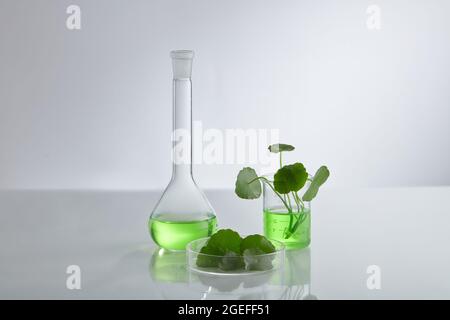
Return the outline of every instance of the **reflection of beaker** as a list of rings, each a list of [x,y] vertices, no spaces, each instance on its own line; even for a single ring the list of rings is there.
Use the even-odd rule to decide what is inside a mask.
[[[210,236],[216,229],[216,216],[206,197],[196,184],[192,175],[192,119],[191,96],[191,69],[194,52],[187,50],[171,51],[173,70],[173,166],[172,179],[152,212],[149,222],[149,227],[152,238],[160,247],[171,250],[185,250],[186,244],[193,240]]]
[[[287,286],[283,298],[292,300],[313,299],[317,299],[311,293],[311,252],[310,248],[299,250],[291,250],[286,252],[286,265],[285,273]]]

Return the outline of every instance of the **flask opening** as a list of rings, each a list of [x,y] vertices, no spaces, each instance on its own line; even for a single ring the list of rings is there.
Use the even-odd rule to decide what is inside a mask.
[[[173,71],[173,79],[187,79],[191,78],[192,66],[192,62],[194,55],[194,51],[190,50],[174,50],[169,53],[172,59]]]

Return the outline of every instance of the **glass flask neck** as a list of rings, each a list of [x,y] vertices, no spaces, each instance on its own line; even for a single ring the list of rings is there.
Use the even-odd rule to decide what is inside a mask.
[[[192,179],[192,117],[191,94],[191,89],[192,85],[190,79],[173,79],[173,135],[173,174],[172,179],[181,178],[187,178]]]
[[[192,90],[191,74],[192,66],[193,52],[188,50],[178,50],[171,52],[173,71],[173,169],[172,180],[185,179],[192,180]]]

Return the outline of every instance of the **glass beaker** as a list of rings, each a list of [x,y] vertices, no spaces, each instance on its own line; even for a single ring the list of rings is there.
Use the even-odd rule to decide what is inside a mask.
[[[291,194],[282,195],[283,200],[264,182],[263,191],[263,199],[264,205],[263,217],[264,235],[270,239],[280,241],[285,245],[287,250],[294,249],[300,249],[309,246],[311,239],[311,209],[310,202],[302,201],[299,205],[295,205],[296,202],[293,199]],[[292,204],[291,206],[292,210],[290,212],[284,203]],[[269,180],[273,181],[273,176],[266,176]],[[308,181],[304,189],[307,190],[310,182]]]
[[[192,174],[192,136],[191,71],[194,52],[189,50],[176,50],[171,52],[173,71],[173,134],[172,139],[173,145],[172,155],[173,167],[172,178],[155,207],[149,219],[149,230],[153,240],[161,247],[170,250],[185,250],[186,246],[190,241],[209,236],[216,230],[217,225],[215,212],[206,197],[194,181]]]

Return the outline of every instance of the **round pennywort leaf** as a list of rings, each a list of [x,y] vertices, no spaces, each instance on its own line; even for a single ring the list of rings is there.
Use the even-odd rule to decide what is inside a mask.
[[[233,252],[239,255],[240,249],[242,239],[238,233],[230,229],[222,229],[217,232],[211,236],[211,237],[208,241],[207,246],[214,250],[217,254],[224,255],[228,252]]]
[[[314,176],[312,181],[308,189],[305,193],[302,198],[305,201],[309,201],[313,200],[316,196],[320,187],[326,182],[330,174],[329,169],[325,166],[323,166],[319,168]]]
[[[302,163],[294,163],[296,164],[288,165],[284,166],[278,170],[274,176],[274,187],[276,191],[282,194],[287,194],[292,191],[296,192],[302,188],[305,184],[307,180],[308,176],[305,168]]]
[[[257,234],[253,234],[255,235],[250,235],[246,237],[242,240],[240,250],[241,248],[241,252],[243,252],[248,249],[256,249],[260,251],[261,253],[259,254],[264,254],[271,253],[275,252],[275,248],[273,244],[265,237],[261,235]]]
[[[275,257],[272,255],[267,255],[267,254],[275,252],[275,248],[273,244],[265,237],[261,235],[255,234],[256,235],[251,235],[244,238],[241,243],[241,251],[243,255],[246,266],[248,270],[268,270],[273,268],[272,261]]]
[[[291,151],[295,149],[294,146],[286,144],[273,144],[268,147],[269,151],[273,153],[277,153],[287,151]]]
[[[243,199],[255,199],[259,198],[262,192],[261,183],[259,180],[257,180],[258,177],[255,170],[249,167],[245,167],[238,174],[235,186],[235,192],[237,196]]]

